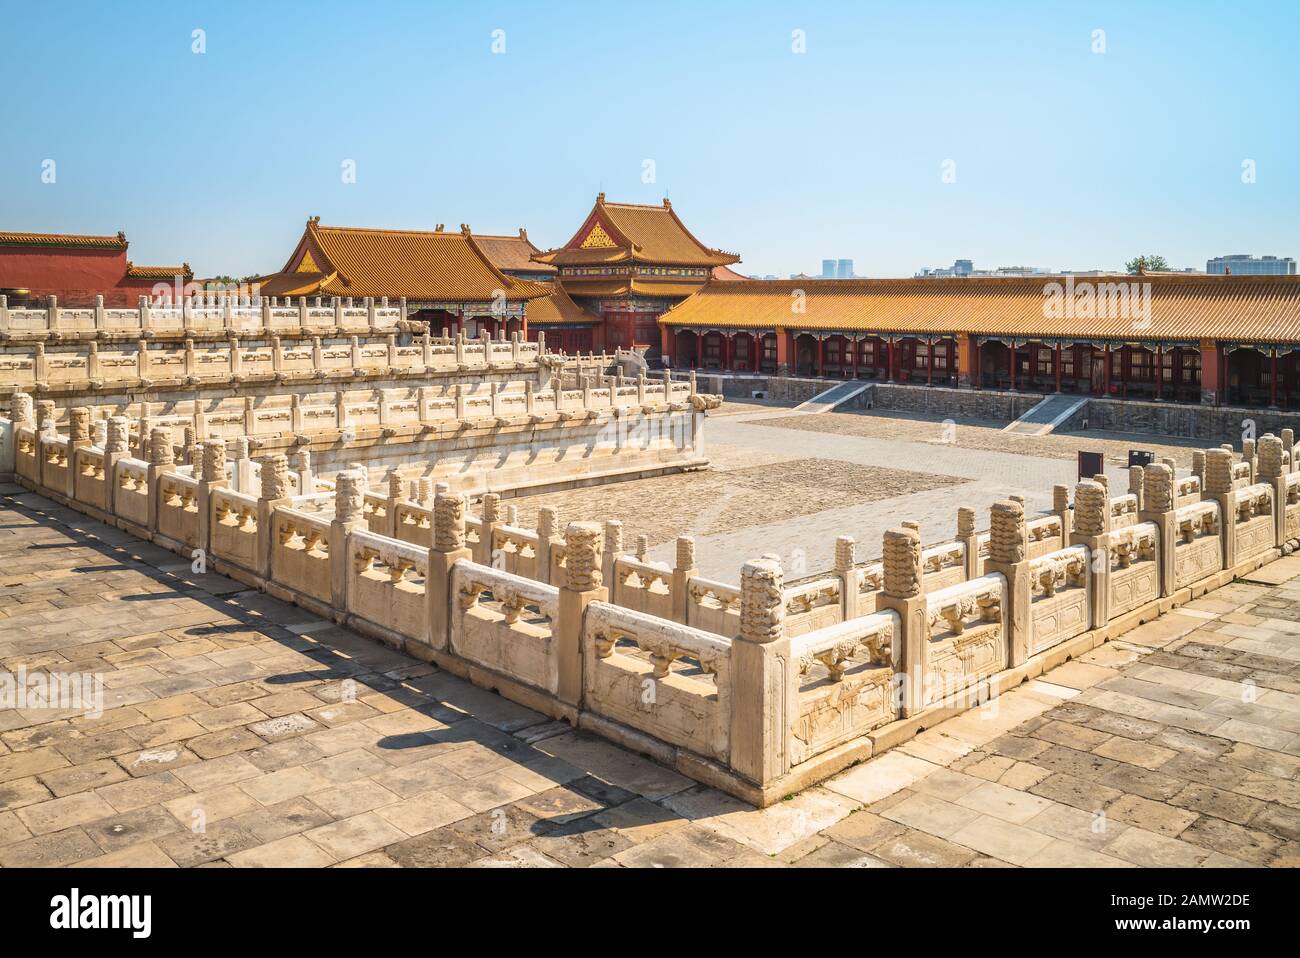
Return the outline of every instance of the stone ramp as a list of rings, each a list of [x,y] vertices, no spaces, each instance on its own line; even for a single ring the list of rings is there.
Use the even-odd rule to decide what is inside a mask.
[[[1081,397],[1072,395],[1058,394],[1047,397],[1019,417],[1002,431],[1028,436],[1038,436],[1047,435],[1089,401],[1089,396]]]
[[[865,392],[872,384],[863,382],[852,381],[838,384],[818,394],[809,400],[797,405],[792,412],[799,413],[819,414],[829,412],[851,399]]]

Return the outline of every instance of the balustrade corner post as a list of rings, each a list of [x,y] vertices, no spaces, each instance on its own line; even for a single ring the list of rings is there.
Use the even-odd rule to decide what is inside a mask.
[[[773,783],[789,772],[791,764],[789,749],[790,730],[798,709],[798,667],[792,659],[791,642],[785,630],[785,594],[781,562],[771,555],[745,563],[741,573],[740,631],[731,642],[732,706],[730,729],[730,766],[738,775],[762,787]]]
[[[206,556],[211,554],[211,494],[213,489],[227,488],[229,484],[226,475],[226,452],[224,440],[208,440],[200,443],[200,459],[196,473],[198,480],[196,501],[198,512],[198,547]]]
[[[900,675],[896,681],[901,682],[901,714],[905,717],[917,713],[924,707],[925,697],[926,645],[929,638],[927,600],[925,594],[920,531],[912,526],[886,530],[882,540],[883,587],[876,597],[877,611],[896,611],[900,617],[901,651]]]
[[[557,697],[568,706],[579,707],[582,701],[583,683],[581,644],[586,607],[595,601],[608,601],[608,590],[602,582],[602,528],[596,522],[572,522],[565,531],[565,576],[559,587],[557,621],[552,624],[558,670]]]
[[[1236,509],[1236,494],[1233,476],[1233,454],[1230,449],[1208,449],[1205,454],[1205,466],[1206,472],[1203,499],[1212,499],[1220,505],[1221,541],[1223,549],[1223,570],[1235,569],[1237,549],[1234,528]]]
[[[1248,463],[1250,468],[1249,480],[1250,484],[1254,484],[1257,480],[1257,441],[1253,439],[1243,439],[1242,444],[1242,461]]]
[[[1139,521],[1153,523],[1157,526],[1160,561],[1160,595],[1165,598],[1174,592],[1176,579],[1174,561],[1175,546],[1177,535],[1175,512],[1177,497],[1177,482],[1173,469],[1165,463],[1153,463],[1144,467],[1143,487],[1144,491],[1143,506],[1139,513]]]
[[[536,553],[537,577],[539,581],[552,585],[552,549],[557,519],[555,507],[543,506],[538,511],[536,524],[537,542]]]
[[[501,523],[500,500],[499,494],[489,492],[483,495],[481,505],[481,522],[479,540],[474,551],[473,561],[483,566],[494,567],[494,548],[495,530]]]
[[[276,540],[273,520],[275,509],[292,502],[292,491],[290,483],[288,458],[284,455],[272,455],[261,459],[260,478],[260,487],[257,505],[257,576],[264,582],[271,581],[271,564],[272,552]]]
[[[1096,629],[1106,625],[1109,621],[1110,600],[1111,542],[1111,502],[1107,489],[1095,480],[1084,480],[1075,486],[1075,506],[1074,527],[1069,544],[1086,546],[1090,550],[1089,565],[1089,580],[1092,590],[1090,602],[1091,628]]]
[[[1204,450],[1194,450],[1192,453],[1192,462],[1191,471],[1198,479],[1202,495],[1204,495],[1206,488],[1206,456]]]
[[[1294,436],[1294,430],[1290,428],[1285,428],[1281,430],[1281,439],[1283,446],[1285,457],[1285,467],[1284,471],[1289,473],[1300,471],[1300,463],[1297,463]]]
[[[619,583],[616,577],[616,564],[623,554],[623,523],[619,520],[607,520],[604,524],[604,543],[602,553],[602,576],[610,595],[610,600],[617,605],[618,587]]]
[[[698,574],[696,556],[695,539],[689,536],[677,537],[675,561],[671,581],[672,618],[675,622],[689,626],[690,593],[690,580]]]
[[[834,559],[834,570],[840,581],[842,621],[848,621],[860,616],[858,579],[855,567],[856,563],[856,543],[852,536],[840,536],[836,539]]]

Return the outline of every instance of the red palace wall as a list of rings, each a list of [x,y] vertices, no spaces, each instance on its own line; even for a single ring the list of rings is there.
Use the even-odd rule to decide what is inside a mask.
[[[0,246],[0,289],[24,288],[31,291],[31,304],[40,304],[46,296],[55,295],[63,306],[93,305],[95,295],[103,293],[106,306],[135,307],[140,295],[151,295],[157,280],[126,277],[126,250],[28,247],[24,246]]]

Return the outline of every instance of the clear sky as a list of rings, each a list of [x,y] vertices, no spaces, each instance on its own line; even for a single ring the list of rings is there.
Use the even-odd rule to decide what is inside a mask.
[[[310,214],[327,224],[431,229],[436,223],[509,233],[523,225],[543,248],[566,242],[602,189],[612,201],[657,202],[665,196],[704,243],[741,253],[746,274],[819,272],[822,257],[852,257],[859,274],[887,277],[971,257],[977,266],[1114,267],[1140,251],[1164,254],[1175,267],[1203,267],[1206,257],[1231,252],[1300,256],[1300,132],[1295,105],[1300,2],[844,2],[333,2],[109,3],[0,0],[5,39],[0,60],[0,229],[129,234],[131,259],[147,265],[190,261],[199,275],[269,273],[282,267]],[[194,30],[203,30],[207,52],[194,53]],[[44,162],[53,159],[55,182],[41,182]],[[1247,160],[1254,160],[1255,183],[1241,182]],[[795,30],[803,31],[807,52],[793,52]],[[355,162],[355,183],[343,182],[347,160]],[[497,30],[504,31],[504,53],[492,51]]]

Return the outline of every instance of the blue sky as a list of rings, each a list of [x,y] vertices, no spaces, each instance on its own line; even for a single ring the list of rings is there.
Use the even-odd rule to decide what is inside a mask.
[[[410,2],[36,3],[2,0],[7,39],[0,67],[5,133],[0,139],[0,229],[128,234],[135,263],[190,262],[200,275],[271,272],[282,267],[309,214],[327,224],[411,228],[467,222],[480,232],[511,232],[521,225],[544,247],[566,242],[601,189],[612,199],[656,203],[665,194],[704,243],[740,252],[747,274],[818,272],[822,257],[852,257],[860,275],[904,275],[965,256],[981,267],[1020,264],[1079,269],[1117,265],[1138,252],[1160,252],[1179,268],[1228,251],[1297,255],[1300,161],[1294,41],[1300,21],[1298,3],[840,3]],[[56,183],[40,181],[46,159],[56,160]],[[1255,161],[1256,183],[1242,183],[1242,161]],[[806,53],[792,53],[793,30],[805,31]],[[195,29],[206,32],[206,53],[191,52]],[[505,53],[492,53],[493,30],[505,31]],[[355,160],[356,183],[343,183],[343,161]],[[1093,53],[1093,30],[1105,30],[1105,53]],[[956,182],[943,183],[943,161],[955,161]],[[655,163],[655,183],[642,182],[646,159]]]

